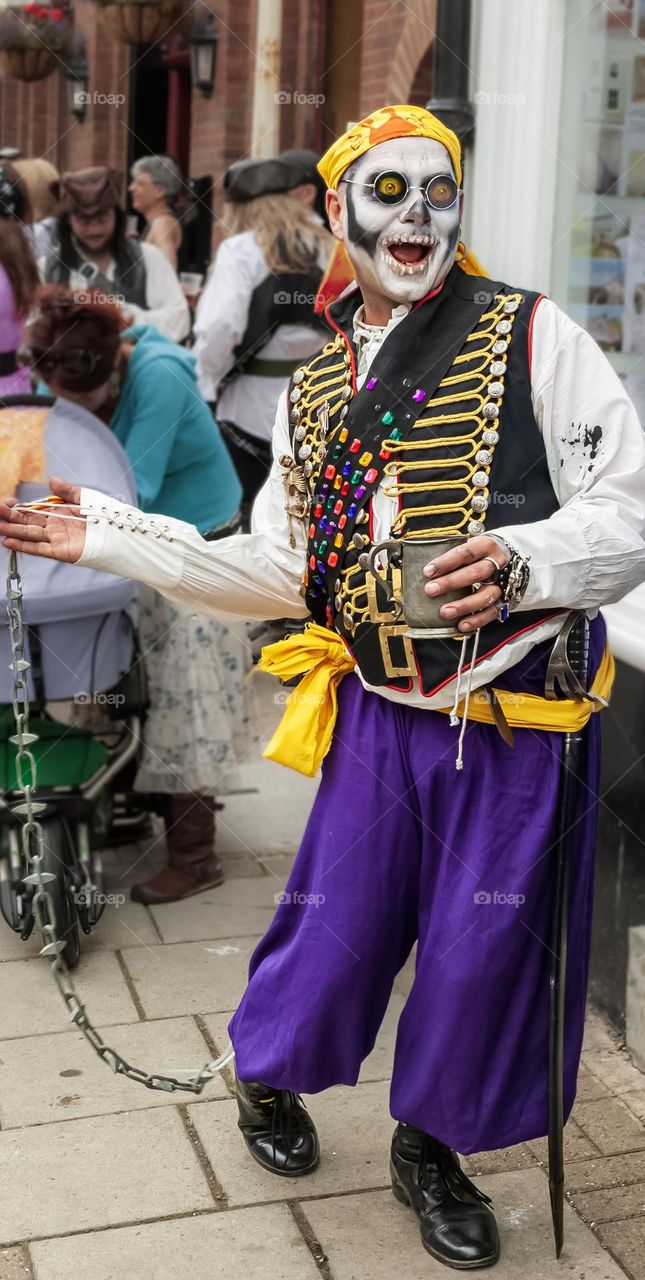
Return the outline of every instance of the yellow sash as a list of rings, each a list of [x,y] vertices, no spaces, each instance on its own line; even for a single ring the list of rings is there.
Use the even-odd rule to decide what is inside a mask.
[[[337,688],[342,678],[356,666],[355,662],[338,633],[310,622],[302,634],[296,634],[263,648],[259,668],[286,680],[302,674],[302,679],[290,694],[282,719],[263,755],[308,776],[314,776],[331,745],[337,713]],[[574,731],[584,726],[600,705],[587,701],[565,700],[548,700],[537,695],[510,692],[496,689],[495,693],[510,726],[562,732]],[[615,666],[610,650],[606,647],[591,688],[593,693],[608,700],[613,685]],[[468,719],[483,723],[495,723],[484,691],[476,690],[471,695]],[[459,704],[458,713],[463,714],[463,702]],[[450,708],[439,708],[441,712],[449,713]]]

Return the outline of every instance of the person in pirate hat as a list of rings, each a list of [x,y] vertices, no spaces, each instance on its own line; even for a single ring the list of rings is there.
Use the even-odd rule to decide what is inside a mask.
[[[41,262],[41,274],[45,282],[69,286],[82,301],[93,290],[100,290],[107,300],[117,302],[128,323],[151,323],[166,337],[180,343],[188,334],[190,326],[189,309],[175,272],[163,253],[153,245],[138,243],[125,234],[125,214],[120,201],[120,184],[118,174],[105,165],[64,173],[60,182],[60,212],[49,253]]]
[[[590,944],[600,717],[592,712],[608,697],[613,674],[600,607],[623,596],[645,578],[645,440],[632,402],[595,342],[546,297],[488,277],[461,240],[461,156],[458,138],[429,112],[404,104],[378,109],[335,142],[320,162],[332,231],[346,245],[357,279],[324,313],[330,335],[322,351],[296,370],[277,410],[271,473],[254,506],[252,533],[207,546],[189,525],[166,520],[161,538],[142,537],[141,517],[124,504],[56,481],[55,489],[86,521],[5,512],[0,531],[9,547],[70,560],[150,583],[186,608],[196,604],[223,618],[309,618],[306,630],[264,650],[262,667],[297,685],[266,755],[322,779],[298,855],[270,927],[251,956],[248,986],[228,1027],[235,1051],[240,1128],[252,1157],[274,1175],[303,1177],[319,1163],[319,1143],[313,1118],[299,1096],[354,1083],[379,1031],[396,975],[417,943],[415,977],[398,1024],[390,1100],[394,1127],[390,1169],[393,1191],[418,1217],[423,1245],[432,1256],[457,1269],[490,1265],[499,1257],[499,1232],[487,1195],[462,1172],[457,1155],[508,1146],[546,1134],[552,860],[564,744],[573,730],[584,735],[577,806],[571,827],[576,869],[571,881],[564,1050],[564,1118],[573,1105],[582,1039]],[[549,698],[552,649],[572,609],[590,619],[587,701]],[[432,636],[407,620],[425,602],[436,610]],[[456,545],[436,556],[432,540],[448,538]]]
[[[223,186],[225,202],[222,223],[228,234],[219,247],[197,309],[194,331],[199,384],[221,427],[244,489],[243,514],[244,527],[248,529],[251,507],[270,470],[272,461],[271,440],[277,404],[293,370],[323,346],[327,334],[314,311],[314,300],[334,241],[314,209],[322,179],[314,180],[315,158],[312,153],[295,151],[266,159],[240,160],[226,171]]]

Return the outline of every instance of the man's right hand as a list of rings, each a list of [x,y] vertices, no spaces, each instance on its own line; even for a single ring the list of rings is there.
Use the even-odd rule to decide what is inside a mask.
[[[84,549],[86,532],[85,520],[80,511],[80,488],[53,476],[50,481],[50,491],[64,501],[51,508],[51,514],[34,510],[28,512],[17,510],[14,503],[0,504],[0,536],[6,549],[53,559],[67,563],[76,563],[80,558]]]

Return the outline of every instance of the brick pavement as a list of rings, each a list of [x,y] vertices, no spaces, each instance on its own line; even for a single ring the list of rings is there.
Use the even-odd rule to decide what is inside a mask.
[[[211,1280],[216,1273],[233,1280],[375,1280],[399,1274],[411,1280],[448,1274],[420,1248],[415,1218],[388,1191],[388,1082],[396,1025],[413,972],[410,962],[398,977],[383,1028],[355,1089],[337,1088],[308,1100],[320,1131],[323,1155],[318,1171],[297,1183],[265,1174],[248,1158],[238,1132],[229,1070],[198,1099],[151,1092],[111,1074],[66,1022],[64,1009],[33,943],[21,944],[4,926],[0,931],[0,982],[3,1012],[0,1051],[0,1280],[68,1280],[73,1274],[99,1280]],[[130,1061],[170,1073],[195,1068],[226,1045],[226,1024],[244,986],[248,955],[271,918],[315,786],[256,758],[232,775],[219,833],[228,875],[225,885],[188,903],[151,910],[129,903],[111,913],[85,943],[77,983],[91,1015]],[[548,1280],[566,1273],[570,1280],[645,1280],[645,1076],[635,1069],[599,1019],[590,1014],[574,1113],[566,1132],[566,1249],[559,1263],[553,1258],[544,1140],[467,1158],[465,1166],[493,1198],[502,1234],[503,1256],[493,1274],[501,1280]],[[108,862],[112,888],[119,893],[164,853],[160,843],[151,859],[138,847],[111,852]]]

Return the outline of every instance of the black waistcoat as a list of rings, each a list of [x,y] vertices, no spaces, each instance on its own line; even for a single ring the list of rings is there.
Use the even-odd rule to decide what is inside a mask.
[[[386,607],[386,592],[365,568],[372,544],[370,512],[372,496],[383,480],[399,503],[391,534],[404,539],[492,531],[498,527],[546,519],[558,508],[541,433],[536,423],[531,400],[529,357],[530,322],[539,295],[464,273],[454,266],[440,291],[415,307],[391,332],[373,361],[362,389],[356,392],[353,316],[362,298],[357,290],[327,309],[326,318],[336,335],[321,353],[295,373],[290,390],[293,457],[302,467],[311,498],[305,595],[315,621],[336,629],[347,642],[367,683],[408,690],[418,673],[423,692],[430,694],[455,675],[461,645],[453,639],[411,640]],[[514,612],[506,623],[495,621],[481,629],[478,662],[514,637],[554,614],[554,610]],[[401,589],[396,569],[389,571],[390,589]]]
[[[113,281],[99,272],[88,281],[87,290],[100,289],[109,296],[117,296],[126,302],[144,309],[148,309],[146,294],[146,266],[141,246],[134,241],[125,238],[119,241],[114,252],[115,271]],[[71,273],[79,270],[85,261],[72,245],[66,246],[56,243],[46,261],[44,274],[46,282],[68,285]]]
[[[247,327],[240,341],[234,350],[234,363],[220,385],[228,384],[243,373],[250,360],[260,353],[281,325],[302,325],[310,327],[314,333],[320,332],[321,346],[326,336],[326,327],[321,324],[313,309],[315,299],[323,272],[315,263],[310,271],[271,273],[254,290],[249,301],[249,317]]]

